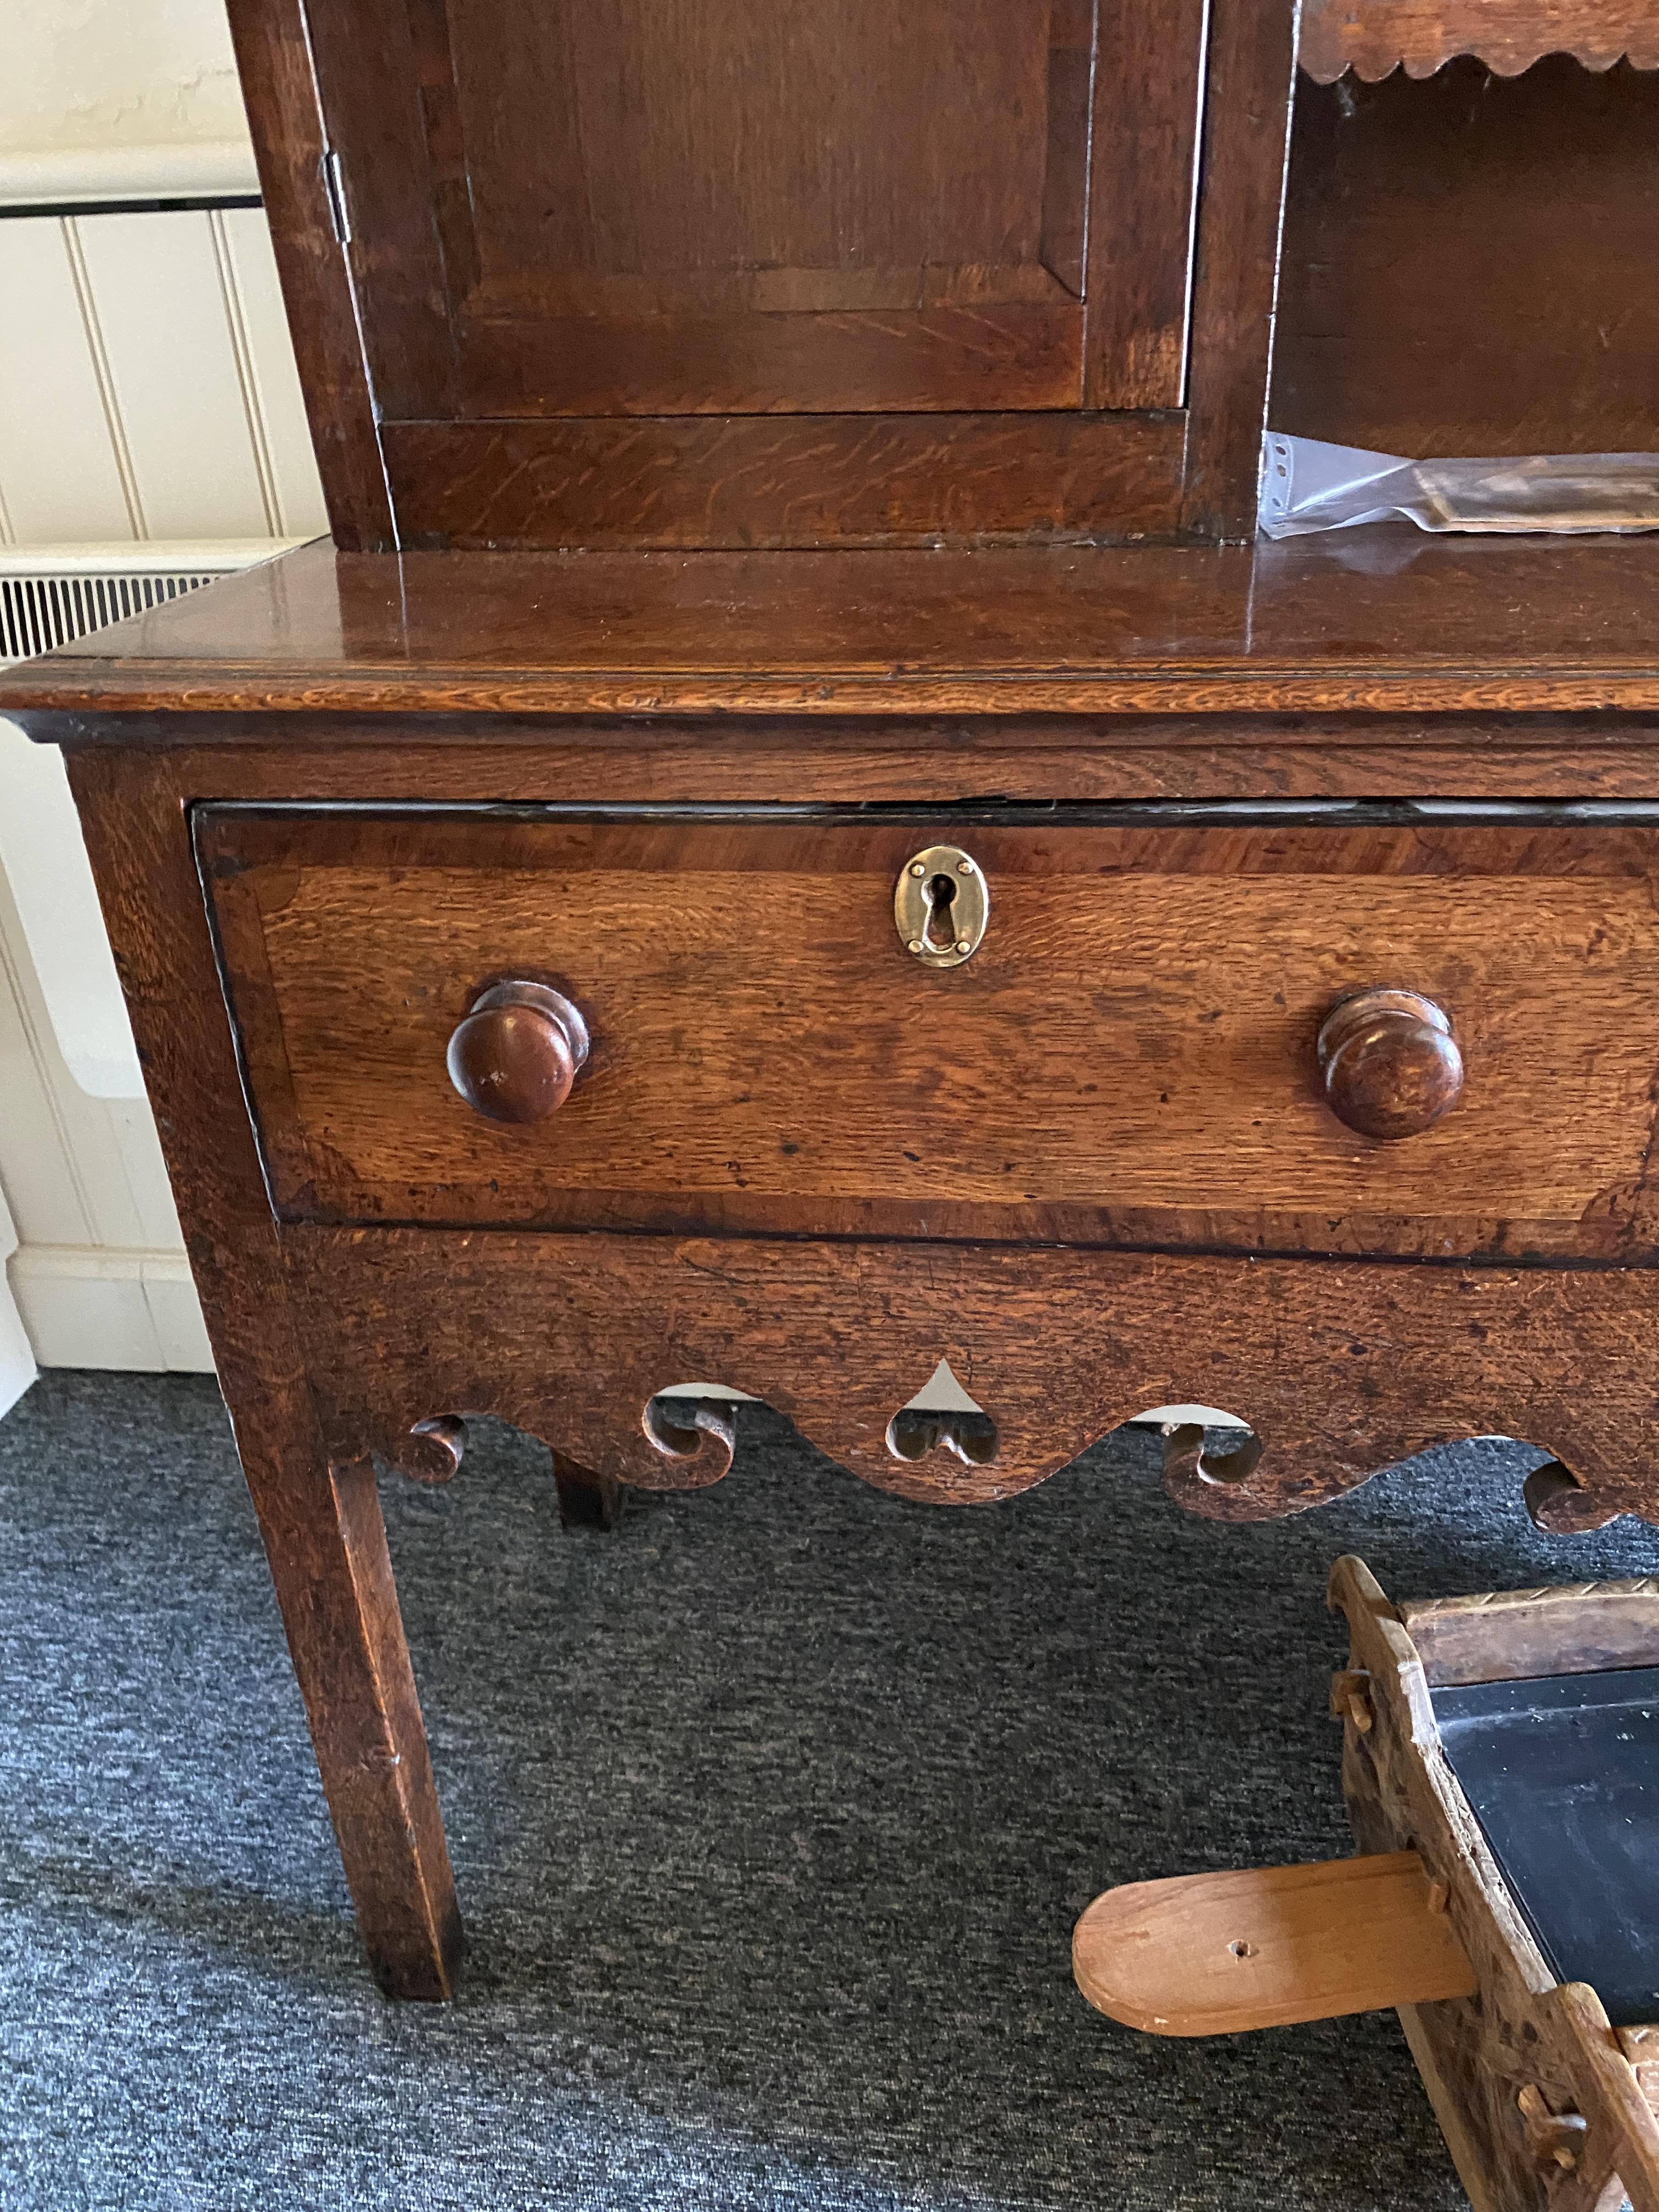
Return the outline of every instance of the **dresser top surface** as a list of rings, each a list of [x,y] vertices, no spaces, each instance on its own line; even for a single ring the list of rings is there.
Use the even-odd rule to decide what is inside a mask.
[[[0,711],[53,717],[201,713],[557,714],[1585,710],[1659,708],[1659,538],[1429,538],[1401,526],[1255,547],[740,554],[339,554],[321,540],[0,674]]]

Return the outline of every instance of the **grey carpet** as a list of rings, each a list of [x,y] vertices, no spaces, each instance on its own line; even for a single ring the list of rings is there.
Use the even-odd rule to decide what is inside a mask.
[[[1422,1595],[1655,1569],[1659,1534],[1631,1522],[1576,1543],[1540,1538],[1519,1508],[1528,1450],[1489,1445],[1430,1455],[1300,1521],[1230,1531],[1182,1516],[1161,1492],[1154,1438],[1127,1431],[1017,1504],[960,1513],[911,1506],[863,1489],[761,1410],[744,1413],[736,1470],[717,1490],[639,1505],[617,1538],[562,1534],[541,1448],[486,1423],[450,1492],[388,1491],[388,1519],[472,1943],[464,1996],[452,2009],[392,2006],[365,1976],[246,1498],[210,1382],[55,1374],[0,1425],[0,1527],[4,1528],[0,2199],[8,2212],[113,2207],[853,2208],[1355,2208],[1438,2212],[1462,2202],[1391,2015],[1191,2045],[1139,2039],[1088,2012],[1069,1984],[1066,1940],[1078,1909],[1112,1881],[1347,1850],[1326,1680],[1340,1642],[1321,1603],[1329,1560],[1358,1549],[1398,1595]]]

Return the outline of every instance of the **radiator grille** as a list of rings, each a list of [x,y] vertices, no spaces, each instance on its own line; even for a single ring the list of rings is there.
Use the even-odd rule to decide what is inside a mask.
[[[31,658],[215,580],[223,572],[55,573],[44,569],[37,573],[0,574],[0,661]]]

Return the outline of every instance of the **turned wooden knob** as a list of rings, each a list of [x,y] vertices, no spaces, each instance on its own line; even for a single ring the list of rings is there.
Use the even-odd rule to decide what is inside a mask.
[[[477,1112],[494,1121],[525,1126],[543,1121],[563,1103],[589,1051],[588,1032],[580,1013],[570,1001],[548,986],[509,980],[483,991],[452,1035],[447,1051],[447,1070],[456,1091]]]
[[[1373,988],[1340,1000],[1327,1017],[1319,1032],[1317,1050],[1328,1101],[1335,1115],[1352,1129],[1377,1139],[1395,1140],[1425,1132],[1457,1101],[1463,1085],[1463,1062],[1447,1012],[1431,1000],[1408,990]]]

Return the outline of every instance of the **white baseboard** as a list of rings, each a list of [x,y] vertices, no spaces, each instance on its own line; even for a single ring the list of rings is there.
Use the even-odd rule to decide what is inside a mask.
[[[10,1285],[7,1261],[16,1247],[16,1237],[3,1194],[0,1193],[0,1417],[9,1411],[36,1378],[36,1364],[30,1342]]]
[[[181,1252],[26,1243],[11,1262],[10,1279],[15,1304],[40,1365],[134,1371],[211,1372],[214,1364],[187,1261]]]
[[[0,1282],[0,1418],[4,1416],[37,1378],[37,1369],[32,1348],[14,1298],[3,1284]]]

